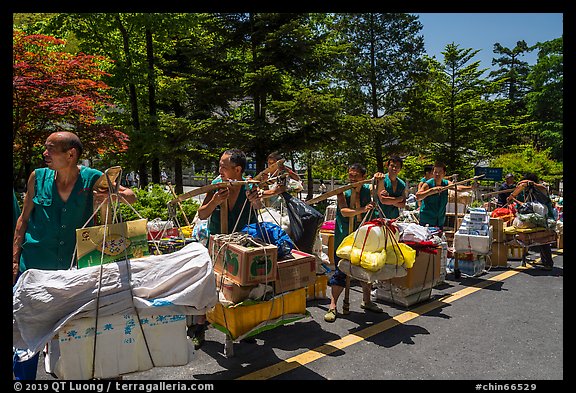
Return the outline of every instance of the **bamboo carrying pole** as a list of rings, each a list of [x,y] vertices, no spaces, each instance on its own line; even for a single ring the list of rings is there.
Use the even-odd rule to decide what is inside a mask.
[[[229,187],[236,185],[247,184],[258,184],[261,182],[250,180],[240,181],[232,180],[228,180],[217,183],[206,185],[190,191],[180,195],[176,198],[170,201],[169,204],[176,204],[184,201],[195,196],[203,194],[220,188]]]

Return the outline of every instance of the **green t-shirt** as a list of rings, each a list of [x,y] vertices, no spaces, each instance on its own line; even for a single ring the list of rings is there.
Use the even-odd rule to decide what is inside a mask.
[[[240,232],[248,223],[257,223],[257,214],[253,211],[251,212],[252,207],[246,196],[246,192],[247,190],[246,185],[242,184],[238,197],[233,207],[228,212],[228,232],[231,233],[235,228],[235,232]],[[210,216],[208,224],[209,234],[222,234],[221,230],[220,213],[222,205],[218,205]],[[223,180],[219,177],[212,181],[212,184],[220,183]]]
[[[406,185],[404,181],[397,177],[397,186],[395,192],[390,179],[389,178],[388,174],[385,174],[384,181],[384,187],[385,189],[391,197],[398,197],[403,195],[405,190]],[[399,217],[400,213],[399,208],[395,206],[382,204],[379,200],[379,205],[386,218],[392,219]]]
[[[424,226],[428,224],[430,226],[441,227],[445,224],[446,206],[448,202],[448,189],[441,192],[427,197],[421,201],[419,219],[420,225]],[[432,178],[426,181],[426,182],[430,188],[435,187],[435,179]],[[449,184],[448,180],[443,179],[440,186],[446,186]]]
[[[334,245],[334,254],[342,241],[349,233],[349,217],[344,217],[341,213],[340,209],[338,208],[335,215]],[[372,201],[370,185],[366,184],[363,184],[360,190],[360,197],[359,206],[365,206]],[[354,229],[356,229],[362,221],[365,215],[371,213],[367,211],[364,215],[352,217],[355,221]],[[352,193],[352,188],[343,192],[347,203],[350,207],[350,200]],[[378,217],[378,212],[373,209],[371,217],[372,219]],[[336,260],[341,259],[335,255]]]
[[[92,226],[94,222],[86,224],[93,212],[93,186],[102,174],[101,170],[80,166],[80,172],[66,203],[60,198],[54,181],[56,172],[48,168],[35,169],[35,194],[33,198],[34,205],[27,226],[20,259],[20,272],[31,268],[47,270],[67,270],[71,267],[76,243],[76,229],[86,226]]]

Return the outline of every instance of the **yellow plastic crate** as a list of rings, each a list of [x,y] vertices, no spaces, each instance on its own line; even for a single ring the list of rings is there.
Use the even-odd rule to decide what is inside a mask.
[[[306,308],[306,288],[301,288],[296,290],[283,293],[270,300],[246,304],[240,303],[227,307],[219,303],[207,313],[206,317],[211,324],[217,329],[222,331],[234,339],[249,333],[248,336],[266,330],[300,319],[308,315]],[[286,318],[282,317],[290,316]]]
[[[327,289],[328,276],[324,274],[322,275],[317,275],[314,283],[309,285],[306,289],[306,300],[322,299],[326,299],[328,298],[326,293]]]

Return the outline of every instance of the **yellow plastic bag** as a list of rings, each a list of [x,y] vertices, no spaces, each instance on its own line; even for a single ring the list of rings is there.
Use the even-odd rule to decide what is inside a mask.
[[[360,266],[365,269],[374,272],[378,271],[383,268],[387,258],[387,254],[386,250],[382,250],[377,252],[363,252],[360,262]]]
[[[182,226],[180,229],[182,233],[185,238],[191,238],[192,236],[192,230],[191,226]]]
[[[369,223],[359,227],[355,232],[356,233],[355,237],[354,246],[355,247],[371,252],[383,250],[388,244],[398,242],[399,238],[399,231],[393,231],[386,227],[371,223]]]
[[[386,249],[387,253],[386,263],[394,265],[401,265],[406,268],[412,268],[415,261],[416,255],[416,250],[404,243],[397,243],[395,244],[390,244]]]
[[[341,258],[344,259],[350,260],[350,256],[353,246],[355,233],[353,232],[345,237],[342,241],[338,247],[336,251],[336,255]]]

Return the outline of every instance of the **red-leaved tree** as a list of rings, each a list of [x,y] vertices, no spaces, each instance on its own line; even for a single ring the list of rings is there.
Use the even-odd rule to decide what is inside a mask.
[[[13,39],[13,160],[15,179],[26,178],[32,169],[32,165],[39,162],[46,138],[52,132],[60,130],[72,131],[78,134],[84,146],[85,152],[84,157],[93,157],[98,154],[123,151],[127,148],[128,136],[102,120],[106,110],[110,110],[113,106],[107,91],[110,87],[101,79],[110,75],[104,70],[111,60],[101,56],[93,56],[82,53],[74,54],[63,52],[65,41],[47,35],[29,35],[14,29]]]

